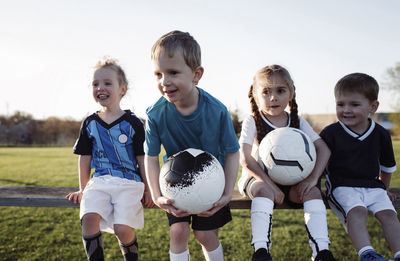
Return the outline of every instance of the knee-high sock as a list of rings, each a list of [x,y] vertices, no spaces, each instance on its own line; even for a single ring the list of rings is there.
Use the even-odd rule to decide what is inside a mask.
[[[312,249],[313,253],[313,257],[314,259],[318,252],[325,249],[329,249],[329,245],[330,243],[328,233],[327,220],[326,213],[326,208],[322,200],[318,199],[315,199],[304,202],[304,215],[306,228],[308,235],[309,239],[309,243]]]
[[[269,251],[271,244],[272,219],[273,208],[274,204],[272,200],[264,197],[256,197],[252,200],[251,209],[251,220],[252,236],[252,240],[251,244],[253,245],[255,251],[260,248],[265,248]]]
[[[132,242],[127,244],[122,244],[121,242],[120,247],[121,251],[124,258],[124,261],[137,261],[138,259],[138,245],[136,237]]]
[[[206,261],[224,261],[223,249],[221,243],[220,243],[218,247],[214,250],[208,252],[204,247],[202,248],[204,256],[205,256]]]
[[[89,261],[100,261],[104,260],[103,245],[103,241],[101,232],[97,232],[99,233],[92,235],[88,236],[82,235],[83,242],[85,249],[86,254]]]
[[[171,250],[169,253],[170,257],[170,261],[190,261],[190,256],[189,249],[185,250],[185,251],[180,253],[176,253],[176,254],[171,252]]]

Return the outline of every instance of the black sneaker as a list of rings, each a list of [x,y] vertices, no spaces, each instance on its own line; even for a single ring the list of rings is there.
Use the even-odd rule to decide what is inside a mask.
[[[260,248],[253,254],[252,259],[252,261],[272,261],[272,258],[269,252],[264,248]]]
[[[315,259],[313,260],[316,261],[337,261],[333,256],[331,252],[328,250],[323,250],[319,252],[318,253]]]

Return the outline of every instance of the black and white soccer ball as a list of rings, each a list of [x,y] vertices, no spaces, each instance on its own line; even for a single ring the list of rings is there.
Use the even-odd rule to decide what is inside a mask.
[[[225,185],[225,178],[223,168],[217,159],[209,153],[201,150],[190,148],[175,154],[167,159],[160,172],[159,181],[162,195],[166,197],[174,200],[173,205],[177,208],[187,211],[192,214],[196,214],[211,209],[213,205],[222,195]]]
[[[278,128],[268,133],[262,140],[259,147],[259,162],[260,164],[268,174],[272,180],[281,185],[293,185],[303,180],[310,175],[315,165],[316,159],[316,154],[315,147],[309,136],[299,129],[288,127]]]

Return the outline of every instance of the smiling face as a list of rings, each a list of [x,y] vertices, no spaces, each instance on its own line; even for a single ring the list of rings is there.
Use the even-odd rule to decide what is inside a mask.
[[[203,68],[200,66],[193,71],[186,63],[181,51],[177,50],[172,57],[163,51],[157,59],[153,61],[154,69],[154,74],[156,78],[159,90],[162,96],[166,98],[170,102],[174,103],[178,107],[184,107],[190,105],[197,96],[197,91],[195,87],[203,73]]]
[[[369,115],[375,113],[379,105],[378,101],[370,101],[362,94],[355,92],[344,92],[335,95],[336,103],[336,112],[338,120],[340,121],[353,131],[359,134],[363,134],[367,130],[369,126]]]
[[[113,70],[104,66],[103,68],[97,69],[94,74],[92,83],[93,91],[93,96],[96,102],[100,104],[103,107],[110,109],[115,108],[119,108],[120,101],[123,96],[126,92],[126,87],[120,86],[117,73]]]
[[[254,96],[257,102],[259,108],[268,118],[285,117],[287,116],[283,113],[289,102],[293,98],[293,94],[285,80],[279,75],[272,75],[267,81],[260,79],[256,79],[255,90],[255,94]]]

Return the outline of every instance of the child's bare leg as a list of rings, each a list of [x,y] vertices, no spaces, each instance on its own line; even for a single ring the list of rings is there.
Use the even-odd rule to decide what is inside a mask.
[[[137,241],[136,236],[132,228],[126,225],[119,224],[115,224],[114,227],[114,231],[120,243],[120,248],[125,261],[134,261],[138,260],[138,245]]]
[[[179,223],[175,223],[170,226],[170,259],[171,261],[176,260],[189,260],[188,241],[189,241],[190,231],[189,223],[185,222],[177,222]]]
[[[372,246],[370,241],[369,236],[366,225],[368,215],[368,211],[366,208],[358,206],[353,208],[348,212],[347,217],[347,228],[349,236],[358,253],[362,248],[368,246]]]
[[[104,260],[103,245],[102,234],[101,236],[99,225],[101,217],[98,213],[87,213],[82,218],[82,238],[88,260]]]
[[[136,239],[135,237],[136,237],[134,232],[132,228],[126,225],[119,224],[115,224],[114,226],[114,230],[115,234],[119,240],[122,244],[128,244],[132,242],[132,241]]]
[[[101,217],[99,214],[95,213],[86,213],[82,218],[82,234],[86,236],[88,236],[96,234],[101,231],[100,230],[99,223],[100,223]]]
[[[198,242],[202,245],[202,249],[206,260],[209,261],[215,261],[219,260],[223,261],[224,259],[222,246],[218,238],[218,231],[216,228],[215,230],[211,230],[205,231],[196,230],[194,231],[194,235]]]
[[[400,223],[395,212],[391,210],[384,210],[376,213],[375,215],[378,220],[381,224],[383,229],[383,231],[385,238],[389,245],[393,253],[397,253],[400,249]]]

